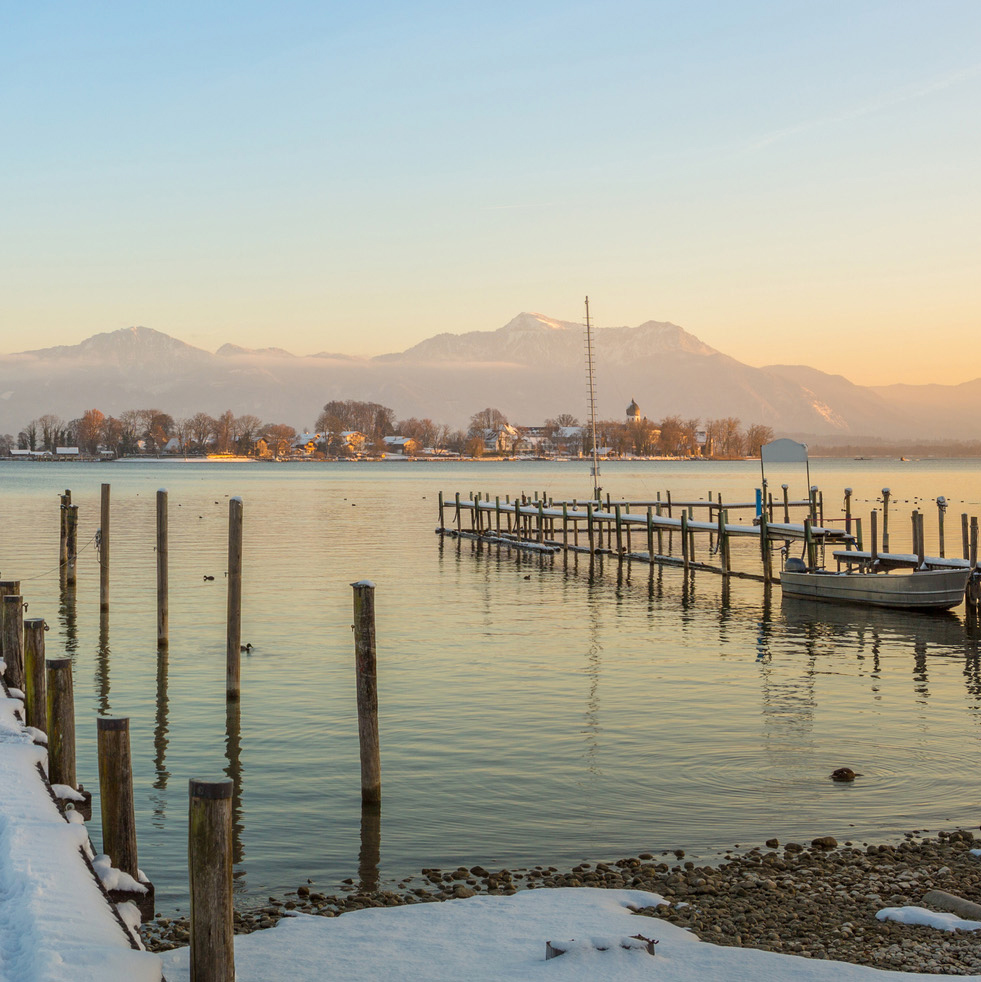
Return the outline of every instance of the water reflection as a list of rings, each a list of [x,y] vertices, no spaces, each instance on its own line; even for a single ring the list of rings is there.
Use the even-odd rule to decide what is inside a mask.
[[[379,881],[381,824],[381,805],[362,802],[360,847],[358,865],[358,874],[361,892],[373,892],[378,889]]]
[[[77,614],[77,584],[68,580],[66,568],[62,567],[60,573],[60,592],[58,614],[64,641],[65,655],[75,662],[78,645]]]
[[[100,610],[99,631],[99,640],[97,650],[94,675],[95,688],[97,699],[97,710],[100,715],[107,716],[111,708],[109,700],[110,686],[110,679],[109,610]]]
[[[241,700],[226,700],[226,721],[225,754],[227,763],[224,772],[234,783],[232,799],[232,850],[233,862],[237,868],[233,872],[234,878],[245,877],[246,870],[240,866],[244,859],[243,835],[244,825],[242,804],[243,774],[241,755]]]
[[[169,742],[169,700],[168,689],[169,661],[168,648],[160,645],[157,652],[156,703],[154,735],[154,759],[155,777],[152,788],[162,791],[166,789],[170,773],[166,767],[166,754]],[[164,813],[165,796],[157,796],[161,817]]]

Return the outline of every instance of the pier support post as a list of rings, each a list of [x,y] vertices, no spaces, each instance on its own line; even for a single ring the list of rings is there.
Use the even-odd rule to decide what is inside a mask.
[[[870,563],[873,569],[878,562],[878,513],[874,508],[870,515]]]
[[[962,545],[963,559],[969,560],[970,555],[968,514],[962,512],[961,519]]]
[[[690,566],[689,547],[688,522],[688,515],[686,510],[682,509],[680,520],[681,522],[681,540],[683,567],[687,574]]]
[[[918,568],[923,568],[925,560],[925,547],[924,518],[923,513],[917,510],[913,512],[915,525],[916,535],[915,539]]]
[[[4,659],[4,630],[3,628],[5,607],[2,602],[3,597],[14,595],[19,595],[21,591],[20,585],[20,581],[14,580],[8,580],[6,581],[0,581],[0,659]]]
[[[46,624],[43,618],[33,618],[24,621],[24,669],[25,681],[24,685],[26,724],[46,732],[47,724],[45,674],[45,642],[44,635]]]
[[[190,908],[190,982],[234,982],[234,919],[232,897],[233,871],[232,803],[234,783],[230,778],[212,783],[192,778],[189,783],[188,859]]]
[[[979,530],[978,517],[972,517],[970,521],[970,548],[969,561],[972,569],[977,568]]]
[[[788,525],[790,520],[789,511],[789,486],[786,484],[782,484],[784,516],[784,523]]]
[[[157,587],[157,648],[168,646],[169,642],[169,584],[168,561],[168,491],[162,488],[156,492],[156,565]]]
[[[595,553],[594,535],[594,526],[593,507],[592,502],[586,502],[587,531],[590,556]]]
[[[616,540],[616,548],[618,556],[622,559],[623,551],[622,517],[621,516],[621,507],[618,502],[614,507]]]
[[[241,497],[232,497],[229,501],[227,622],[226,651],[226,699],[240,699],[241,679],[241,628],[242,580],[243,503]]]
[[[807,560],[808,571],[814,571],[817,567],[817,559],[815,542],[812,530],[812,522],[810,518],[806,518],[803,523]]]
[[[844,491],[845,527],[845,531],[847,535],[851,534],[852,517],[851,508],[852,488],[846,487]],[[846,543],[846,551],[851,549],[850,541]]]
[[[109,604],[110,537],[110,484],[104,482],[101,486],[100,505],[100,525],[99,548],[100,580],[100,610],[108,610]]]
[[[438,491],[438,520],[440,532],[442,533],[444,528],[444,508],[443,491]]]
[[[939,495],[936,500],[938,508],[938,536],[939,540],[938,547],[939,558],[945,558],[945,514],[947,506],[947,502],[945,496]]]
[[[18,594],[9,594],[3,597],[3,657],[6,665],[5,680],[8,686],[23,691],[25,687],[25,672],[23,646],[24,638],[23,598]]]
[[[124,871],[134,878],[138,878],[138,863],[128,717],[100,717],[97,721],[97,745],[101,806],[103,850],[111,859],[113,866]]]
[[[48,771],[50,784],[62,784],[76,789],[76,759],[75,724],[71,658],[51,659],[46,661],[46,730],[48,737]]]
[[[652,508],[649,504],[647,507],[647,521],[646,525],[647,537],[647,544],[649,560],[653,565],[655,552],[654,551],[654,538],[653,515]]]
[[[890,495],[891,493],[889,488],[882,488],[883,501],[882,520],[882,552],[888,554],[889,550],[888,519],[888,510]]]

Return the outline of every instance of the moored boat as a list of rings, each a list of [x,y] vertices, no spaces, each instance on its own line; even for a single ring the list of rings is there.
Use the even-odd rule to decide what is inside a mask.
[[[930,611],[948,610],[959,605],[964,599],[966,589],[973,572],[970,568],[917,570],[908,573],[864,572],[857,571],[835,572],[821,570],[809,571],[800,560],[788,560],[787,568],[781,573],[781,586],[783,595],[789,597],[899,609]]]

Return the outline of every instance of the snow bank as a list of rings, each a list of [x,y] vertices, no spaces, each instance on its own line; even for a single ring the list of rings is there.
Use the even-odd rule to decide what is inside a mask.
[[[19,700],[0,697],[0,982],[160,982],[161,968],[159,956],[132,949],[126,934],[79,851],[90,846],[85,825],[63,820],[36,767],[46,761],[45,748],[34,745],[13,711],[21,705]]]
[[[657,905],[663,898],[641,891],[572,888],[523,891],[509,897],[478,896],[470,899],[392,908],[367,909],[332,918],[303,915],[282,920],[276,928],[235,938],[237,978],[273,982],[319,982],[327,978],[356,982],[460,982],[488,982],[536,980],[551,982],[716,982],[909,982],[909,974],[740,948],[726,948],[699,941],[689,932],[661,920],[633,915],[629,909]],[[188,951],[184,947],[164,954],[164,968],[168,982],[189,982]],[[640,947],[629,950],[620,947],[621,939],[638,934],[658,940],[654,957]],[[569,950],[545,962],[547,940]]]

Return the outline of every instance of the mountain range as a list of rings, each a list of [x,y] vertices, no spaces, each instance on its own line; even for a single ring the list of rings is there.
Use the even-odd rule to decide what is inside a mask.
[[[531,425],[562,413],[585,417],[586,385],[583,326],[525,312],[497,330],[435,335],[401,352],[367,358],[324,352],[300,357],[280,348],[249,349],[227,343],[214,354],[143,326],[94,335],[79,343],[0,356],[0,432],[16,433],[32,419],[49,412],[70,420],[95,407],[107,414],[153,406],[178,417],[202,411],[215,415],[227,409],[302,428],[310,427],[326,401],[337,399],[372,400],[391,407],[398,417],[421,416],[464,428],[473,413],[488,406],[500,409],[512,422]],[[593,329],[598,414],[602,418],[624,419],[626,405],[635,398],[643,414],[655,421],[669,414],[706,419],[729,416],[771,426],[778,436],[974,439],[981,402],[981,378],[958,385],[861,386],[806,366],[774,365],[755,368],[715,349],[673,323],[649,321],[638,326]]]

